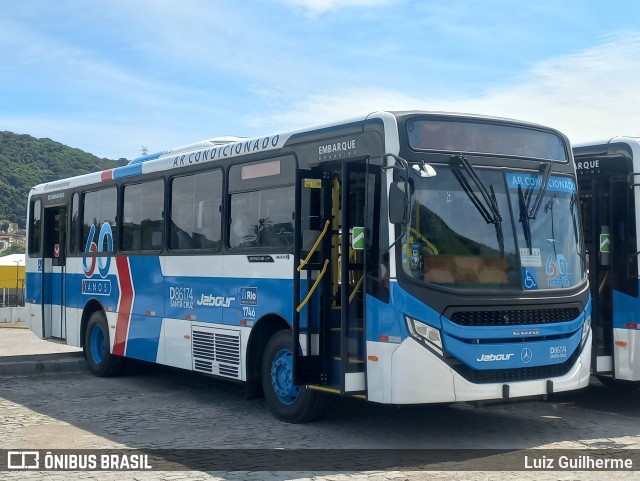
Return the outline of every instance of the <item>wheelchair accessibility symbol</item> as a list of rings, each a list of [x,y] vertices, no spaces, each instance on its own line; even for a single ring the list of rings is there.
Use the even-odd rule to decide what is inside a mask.
[[[537,275],[535,271],[524,268],[523,267],[522,272],[523,285],[525,290],[533,290],[538,289]]]

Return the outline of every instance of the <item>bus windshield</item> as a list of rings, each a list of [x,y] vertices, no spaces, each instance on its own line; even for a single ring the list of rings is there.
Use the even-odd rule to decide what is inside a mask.
[[[490,198],[486,200],[477,184],[469,180],[469,174],[459,167],[439,166],[435,178],[412,178],[411,217],[405,228],[405,241],[402,248],[402,270],[417,281],[454,288],[469,289],[498,289],[537,290],[573,287],[584,280],[585,270],[580,223],[575,201],[577,193],[574,178],[551,176],[542,197],[541,207],[535,218],[529,215],[542,183],[542,175],[499,171],[476,168],[477,174]]]

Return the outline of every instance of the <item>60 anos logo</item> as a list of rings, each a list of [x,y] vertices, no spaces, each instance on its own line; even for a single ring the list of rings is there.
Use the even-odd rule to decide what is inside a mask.
[[[82,279],[82,294],[101,295],[107,296],[111,294],[111,281],[106,278],[109,272],[111,260],[110,256],[88,257],[83,257],[83,269],[86,277],[91,278],[98,274],[101,279]],[[94,252],[101,253],[106,243],[107,252],[113,252],[113,233],[110,224],[106,222],[101,226],[98,236],[98,243],[94,242],[96,226],[92,225],[87,239],[87,243],[85,247],[85,252],[90,253]]]
[[[548,285],[551,287],[565,287],[569,285],[567,261],[562,254],[557,254],[554,260],[553,254],[549,254],[547,260],[545,268],[548,279]]]

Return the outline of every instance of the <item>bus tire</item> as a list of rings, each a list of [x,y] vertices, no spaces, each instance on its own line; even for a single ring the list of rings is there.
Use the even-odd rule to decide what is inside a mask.
[[[91,316],[88,322],[84,342],[84,356],[90,371],[95,375],[101,377],[107,377],[114,376],[120,373],[124,367],[125,358],[110,353],[110,341],[108,324],[104,312],[100,311],[96,311]]]
[[[321,392],[312,390],[305,386],[293,386],[291,381],[292,375],[292,335],[290,330],[285,329],[275,333],[268,341],[263,355],[262,368],[262,384],[266,403],[275,416],[279,420],[291,423],[305,423],[317,418],[326,410],[326,396]]]

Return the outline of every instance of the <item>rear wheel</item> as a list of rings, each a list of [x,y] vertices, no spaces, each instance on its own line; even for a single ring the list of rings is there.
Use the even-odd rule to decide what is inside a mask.
[[[96,311],[91,316],[88,322],[84,341],[84,356],[90,371],[97,376],[102,377],[107,377],[116,375],[120,373],[124,366],[125,359],[119,356],[115,356],[110,353],[110,342],[107,319],[102,311]]]
[[[313,420],[323,413],[326,407],[326,396],[322,393],[312,390],[305,386],[294,386],[293,381],[293,359],[291,331],[287,330],[281,330],[273,335],[268,342],[263,356],[262,369],[262,383],[265,397],[267,404],[276,417],[281,420],[292,423],[303,423]]]

